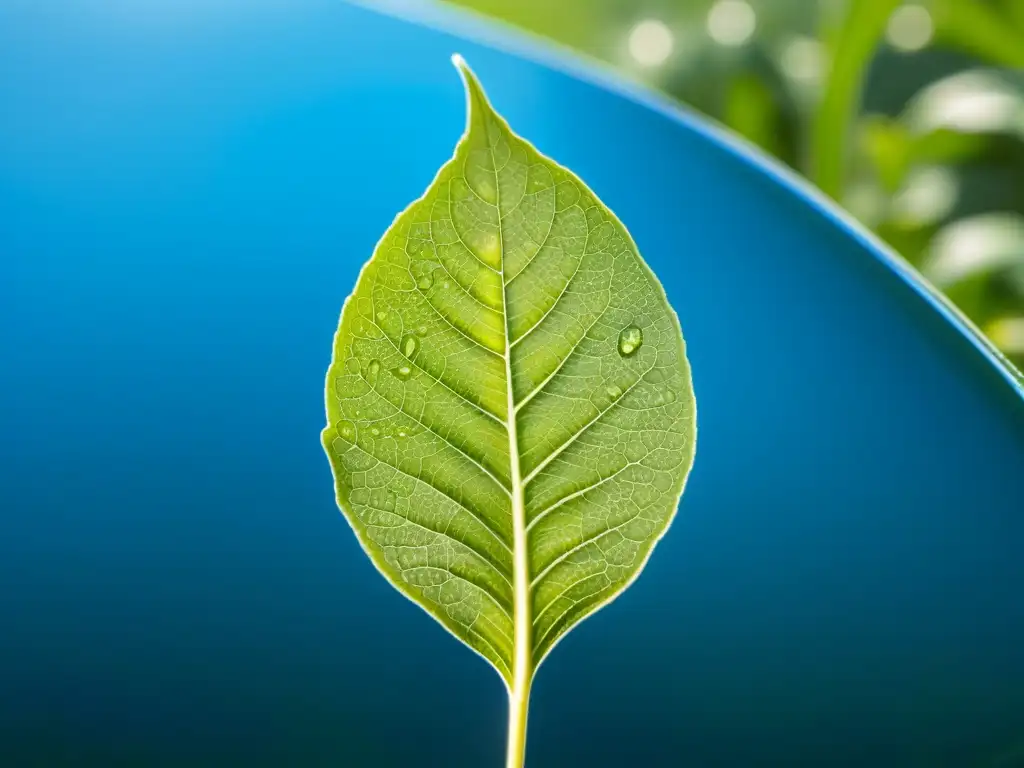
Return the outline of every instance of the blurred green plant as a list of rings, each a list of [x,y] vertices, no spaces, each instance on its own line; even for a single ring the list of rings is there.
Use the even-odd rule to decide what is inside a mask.
[[[1024,0],[680,0],[445,0],[453,4],[499,19],[611,64],[629,77],[653,86],[718,121],[809,178],[911,262],[1019,366],[1024,366]]]

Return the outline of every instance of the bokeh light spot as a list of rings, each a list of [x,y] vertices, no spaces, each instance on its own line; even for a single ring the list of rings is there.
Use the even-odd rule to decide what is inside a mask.
[[[799,36],[788,43],[782,51],[780,64],[785,74],[792,80],[807,83],[817,82],[821,77],[823,71],[825,54],[821,43],[811,38]]]
[[[640,22],[634,26],[629,35],[629,52],[636,61],[643,66],[652,67],[661,65],[668,59],[672,52],[674,41],[672,31],[660,20],[648,19]]]
[[[756,30],[756,14],[751,5],[743,0],[719,0],[710,9],[707,19],[707,27],[708,33],[715,42],[725,46],[741,46],[750,40]]]
[[[894,215],[901,222],[917,226],[931,224],[942,220],[953,210],[959,195],[959,183],[953,172],[948,168],[934,166],[914,169],[908,176],[906,183],[893,200]]]
[[[913,52],[925,48],[931,41],[934,30],[932,18],[928,10],[921,5],[909,4],[897,8],[890,17],[887,28],[887,39],[892,46],[898,50],[906,52]]]

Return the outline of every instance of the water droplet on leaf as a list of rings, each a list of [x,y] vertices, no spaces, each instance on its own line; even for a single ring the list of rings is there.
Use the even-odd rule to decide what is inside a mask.
[[[380,431],[378,427],[374,427],[370,429],[372,436],[376,437],[380,435]]]
[[[379,372],[381,366],[379,360],[374,359],[370,361],[367,367],[367,378],[372,381],[375,380]]]
[[[401,352],[407,357],[411,359],[416,353],[418,346],[418,341],[413,334],[406,334],[401,341]]]
[[[641,329],[636,326],[630,326],[620,331],[618,342],[618,351],[623,356],[631,356],[642,346],[643,340],[643,335]]]
[[[338,422],[336,426],[339,436],[344,440],[350,443],[354,442],[355,438],[355,425],[350,421],[344,420]]]
[[[402,365],[392,370],[392,373],[399,379],[403,381],[407,380],[410,376],[412,372],[411,366],[406,365]]]
[[[613,385],[606,388],[607,395],[614,400],[618,398],[622,395],[622,389],[617,386]]]

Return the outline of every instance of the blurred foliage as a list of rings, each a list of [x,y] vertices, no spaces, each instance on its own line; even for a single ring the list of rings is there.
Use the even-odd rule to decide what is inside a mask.
[[[1024,365],[1024,0],[713,0],[446,0],[451,3],[515,25],[613,65],[629,77],[655,87],[725,125],[803,174],[915,265],[1017,364]]]

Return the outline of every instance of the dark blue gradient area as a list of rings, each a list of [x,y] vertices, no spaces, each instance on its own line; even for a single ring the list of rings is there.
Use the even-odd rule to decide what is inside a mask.
[[[1024,740],[1024,399],[1002,372],[871,246],[815,203],[698,127],[540,65],[333,0],[12,1],[0,11],[0,766],[295,766],[483,768],[502,765],[507,702],[497,674],[390,587],[368,562],[339,512],[318,435],[324,421],[323,383],[340,306],[392,217],[425,189],[464,128],[464,96],[449,55],[463,53],[513,127],[584,178],[628,226],[680,315],[695,376],[700,430],[695,468],[677,520],[640,579],[622,598],[571,633],[540,671],[531,711],[529,768],[994,766]]]

